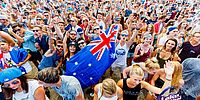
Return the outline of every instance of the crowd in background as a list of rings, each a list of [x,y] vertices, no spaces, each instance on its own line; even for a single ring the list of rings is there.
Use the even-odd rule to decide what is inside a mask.
[[[199,64],[200,60],[200,0],[0,0],[0,80],[1,85],[0,94],[0,99],[13,100],[62,100],[63,98],[66,100],[118,100],[154,100],[160,97],[160,93],[167,87],[172,86],[175,93],[180,95],[183,100],[195,100],[200,93],[200,88],[198,84],[198,78],[200,66]],[[86,89],[82,89],[78,80],[72,76],[66,76],[66,62],[88,44],[109,28],[113,24],[119,26],[119,32],[117,36],[115,52],[116,60],[105,73],[99,83]]]

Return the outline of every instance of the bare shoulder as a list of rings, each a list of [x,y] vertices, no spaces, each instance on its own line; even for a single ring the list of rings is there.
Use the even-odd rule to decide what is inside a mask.
[[[102,86],[102,83],[98,83],[100,84],[95,85],[94,90],[95,93],[97,93],[100,86],[101,84]]]
[[[121,89],[123,86],[123,79],[120,79],[117,83],[117,84]]]

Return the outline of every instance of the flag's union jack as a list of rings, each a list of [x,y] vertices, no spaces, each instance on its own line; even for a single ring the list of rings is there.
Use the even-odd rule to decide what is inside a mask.
[[[95,45],[90,51],[94,56],[97,52],[98,54],[98,55],[96,59],[99,60],[101,59],[103,53],[106,48],[109,49],[111,48],[111,44],[109,43],[114,42],[115,42],[115,37],[116,39],[115,35],[118,31],[118,26],[114,25],[113,24],[109,30],[107,35],[104,33],[100,34],[100,37],[99,35],[100,40],[97,40],[91,41],[89,45]]]
[[[118,31],[118,26],[116,25],[112,25],[109,30],[104,33],[100,34],[100,36],[93,41],[76,54],[68,61],[66,63],[66,74],[69,75],[76,77],[80,82],[82,87],[83,88],[87,88],[87,87],[97,83],[102,76],[105,72],[111,65],[116,59],[115,54],[115,43],[116,35]]]

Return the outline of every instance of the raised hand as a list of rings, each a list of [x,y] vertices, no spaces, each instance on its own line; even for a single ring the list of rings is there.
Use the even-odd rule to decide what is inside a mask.
[[[167,80],[171,80],[172,79],[172,75],[174,71],[174,66],[172,62],[173,61],[166,61],[165,64],[164,69],[166,74],[166,78]]]

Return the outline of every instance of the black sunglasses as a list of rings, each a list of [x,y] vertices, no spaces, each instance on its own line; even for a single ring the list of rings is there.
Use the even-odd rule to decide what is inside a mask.
[[[15,33],[19,31],[21,30],[19,29],[13,30],[14,34]]]
[[[35,19],[38,20],[43,20],[41,19]]]
[[[79,45],[84,44],[86,42],[81,42],[79,43],[77,44]]]
[[[94,30],[99,30],[99,28],[95,28]]]
[[[63,46],[61,45],[57,45],[58,48],[63,48]]]
[[[31,30],[34,32],[38,32],[40,30]]]

